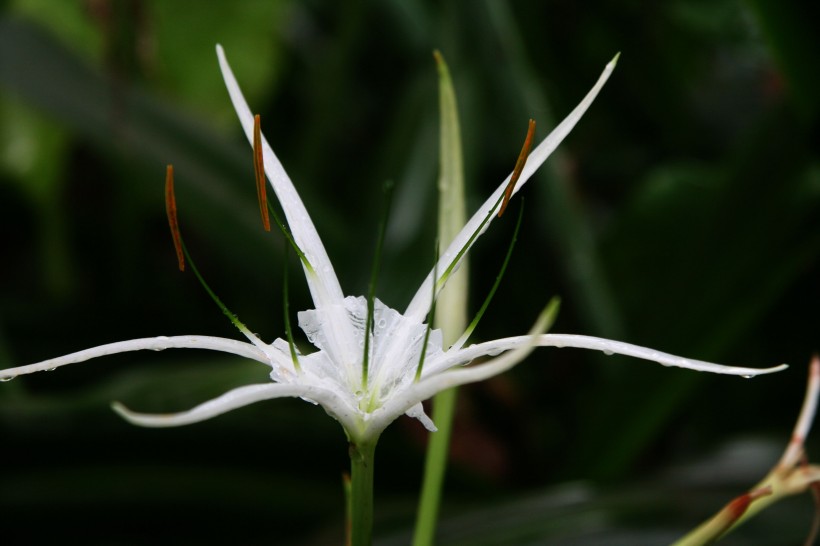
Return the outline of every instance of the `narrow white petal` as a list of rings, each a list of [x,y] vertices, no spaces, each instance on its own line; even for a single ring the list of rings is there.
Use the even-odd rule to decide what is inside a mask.
[[[378,416],[378,426],[385,426],[398,415],[414,405],[431,397],[442,390],[487,379],[508,370],[524,359],[536,346],[569,347],[597,350],[609,354],[621,354],[655,362],[667,366],[680,367],[698,371],[749,377],[781,371],[789,366],[783,365],[762,369],[726,366],[702,361],[684,358],[626,343],[587,336],[560,334],[542,334],[505,338],[458,350],[440,357],[432,363],[430,371],[416,384],[396,396],[382,407]],[[460,369],[448,369],[481,356],[502,352],[509,351],[485,363]]]
[[[320,308],[328,304],[339,304],[343,298],[343,293],[331,263],[319,236],[305,207],[285,170],[263,135],[262,140],[264,165],[267,176],[282,207],[294,239],[306,256],[314,269],[315,275],[307,274],[308,284],[316,307]],[[249,142],[253,142],[254,119],[250,109],[231,70],[221,46],[217,44],[216,49],[223,77],[238,117]]]
[[[617,57],[606,66],[596,83],[580,103],[531,153],[513,192],[517,192],[544,162],[574,127],[592,103],[614,69]],[[494,207],[505,190],[510,178],[511,174],[499,186],[468,222],[442,255],[437,266],[439,276],[444,274],[452,261],[462,248],[464,248],[472,235]],[[404,314],[409,317],[419,319],[429,312],[431,285],[433,273],[432,270],[418,290]],[[486,230],[495,217],[494,213],[482,230]]]
[[[754,368],[729,366],[681,357],[651,349],[627,343],[589,336],[566,334],[544,334],[537,337],[534,345],[544,347],[563,347],[587,349],[600,351],[606,354],[620,354],[658,363],[663,365],[713,373],[749,377],[781,371],[787,368],[785,364],[767,368]],[[500,353],[530,343],[531,336],[515,336],[474,345],[455,351],[449,351],[430,364],[429,371],[431,375],[441,372],[449,368],[468,363],[478,357]]]
[[[146,414],[134,412],[128,409],[119,402],[112,403],[112,409],[132,424],[148,427],[169,427],[185,425],[203,421],[256,402],[277,398],[288,397],[301,397],[322,403],[321,401],[332,402],[330,394],[316,387],[296,384],[284,384],[272,383],[245,386],[234,389],[216,398],[199,405],[190,410],[178,413],[166,414]]]
[[[144,350],[160,351],[173,348],[203,349],[230,353],[268,364],[268,360],[263,352],[251,344],[230,339],[207,336],[188,335],[184,336],[143,338],[107,344],[73,353],[60,357],[33,364],[12,368],[0,370],[0,380],[7,380],[17,376],[41,371],[52,370],[59,367],[113,354]]]
[[[767,368],[755,368],[728,366],[676,356],[651,349],[627,343],[589,336],[566,334],[546,334],[539,337],[537,344],[541,346],[567,347],[580,348],[600,351],[606,354],[620,354],[650,361],[666,366],[684,368],[703,372],[750,377],[782,371],[789,366],[785,364]]]

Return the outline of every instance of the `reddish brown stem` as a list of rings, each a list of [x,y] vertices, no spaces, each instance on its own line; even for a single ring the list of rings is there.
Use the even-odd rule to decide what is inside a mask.
[[[169,164],[166,169],[165,199],[166,203],[166,211],[178,261],[179,271],[185,271],[185,262],[178,222],[177,211],[174,188],[174,181],[173,166]]]
[[[261,122],[260,117],[257,113],[254,118],[253,146],[254,164],[254,168],[256,181],[257,193],[263,225],[265,231],[270,231],[271,229],[267,204],[265,176],[261,139]]]
[[[499,219],[503,214],[511,198],[514,189],[517,182],[520,177],[529,155],[531,149],[535,131],[536,121],[530,118],[528,126],[528,131],[522,148],[517,160],[509,182],[505,190],[505,195],[498,213]]]

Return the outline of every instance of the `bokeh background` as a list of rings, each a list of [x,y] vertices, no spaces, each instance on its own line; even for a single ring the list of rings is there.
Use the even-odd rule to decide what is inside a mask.
[[[260,230],[249,149],[241,136],[218,70],[213,44],[222,43],[252,107],[262,114],[263,128],[307,204],[348,294],[365,294],[384,179],[398,183],[380,283],[380,299],[401,310],[430,266],[435,236],[438,101],[432,49],[441,49],[451,67],[459,100],[470,208],[475,208],[512,168],[531,116],[542,138],[582,97],[614,54],[622,52],[617,70],[584,119],[526,189],[524,225],[508,273],[476,336],[484,340],[525,332],[552,295],[564,298],[555,331],[607,336],[691,357],[752,367],[791,363],[788,372],[751,380],[705,375],[623,358],[569,350],[540,350],[511,373],[461,391],[440,535],[442,544],[664,544],[675,538],[761,478],[785,446],[802,400],[807,362],[820,343],[820,170],[818,138],[820,103],[818,12],[796,2],[675,0],[662,2],[320,1],[7,0],[0,3],[0,366],[21,365],[112,341],[145,336],[195,333],[240,338],[190,275],[178,273],[164,213],[164,166],[174,163],[182,229],[201,270],[226,304],[267,341],[282,335],[282,240]],[[166,431],[130,427],[108,409],[113,399],[145,412],[183,410],[235,386],[267,380],[263,366],[209,353],[173,351],[112,357],[0,384],[0,517],[4,543],[163,544],[332,544],[341,542],[346,445],[341,428],[318,408],[293,399],[261,403],[198,425]],[[378,449],[376,483],[378,544],[408,543],[427,435],[416,422],[401,418],[384,434]],[[809,530],[814,505],[809,494],[764,513],[726,543],[778,544],[800,541]],[[514,221],[497,222],[471,255],[471,290],[474,310],[490,288],[511,237]],[[310,308],[308,293],[291,259],[291,309]]]

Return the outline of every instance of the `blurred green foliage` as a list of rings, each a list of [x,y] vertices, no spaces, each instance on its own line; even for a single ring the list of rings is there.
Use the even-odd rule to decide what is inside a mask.
[[[805,365],[820,341],[820,169],[818,140],[820,40],[813,29],[817,8],[756,0],[580,3],[488,0],[355,2],[98,0],[19,0],[0,3],[0,366],[20,365],[122,338],[193,333],[239,337],[190,276],[177,273],[163,209],[164,164],[175,164],[182,229],[201,268],[224,302],[266,340],[281,336],[281,241],[261,232],[248,147],[241,138],[218,72],[213,46],[222,43],[265,133],[302,194],[349,294],[365,293],[382,181],[398,182],[380,285],[380,299],[401,310],[426,272],[434,241],[438,111],[432,49],[441,48],[453,73],[460,104],[469,198],[474,207],[511,171],[530,116],[537,119],[541,137],[580,99],[615,52],[623,52],[616,73],[575,131],[523,193],[528,202],[524,230],[504,283],[476,335],[486,339],[523,333],[552,294],[564,298],[556,331],[609,336],[694,358],[759,367],[788,361],[790,371],[750,381],[702,375],[601,355],[543,349],[508,375],[464,390],[457,418],[442,537],[451,544],[583,541],[613,536],[625,543],[664,543],[695,524],[763,475],[771,461],[740,450],[733,463],[754,467],[741,476],[718,475],[700,486],[669,480],[668,465],[697,461],[733,437],[763,435],[784,446],[802,399]],[[131,428],[107,409],[114,398],[145,412],[182,410],[236,385],[267,380],[264,368],[234,359],[179,352],[118,356],[0,385],[0,507],[13,543],[49,543],[56,533],[82,543],[336,543],[342,531],[341,473],[347,466],[342,430],[319,410],[298,400],[263,403],[196,426],[162,431]],[[407,536],[421,471],[424,435],[415,422],[398,421],[380,441],[377,472],[377,534],[398,544]],[[472,255],[471,292],[478,303],[490,287],[513,227],[501,221],[484,237]],[[753,523],[748,534],[761,541],[803,536],[810,519],[779,512]],[[308,291],[293,282],[291,309],[309,308]],[[596,486],[556,485],[585,478]]]

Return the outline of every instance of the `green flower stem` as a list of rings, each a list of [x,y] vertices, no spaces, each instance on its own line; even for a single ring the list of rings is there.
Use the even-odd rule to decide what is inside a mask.
[[[455,93],[447,65],[439,52],[434,53],[439,75],[439,90],[441,117],[440,136],[440,158],[438,232],[439,241],[446,248],[466,222],[466,211],[461,140]],[[430,436],[425,465],[425,469],[413,541],[413,546],[427,546],[433,544],[437,522],[443,482],[448,459],[450,440],[457,393],[456,388],[438,393],[433,399],[433,420],[439,430]],[[444,344],[450,346],[467,327],[467,283],[468,267],[465,259],[459,270],[447,282],[446,288],[439,296],[434,317],[430,317],[442,331]]]
[[[375,450],[377,439],[349,444],[349,454],[351,462],[351,474],[350,497],[349,501],[350,535],[348,543],[354,546],[370,546],[372,542],[373,520],[373,493]]]
[[[437,432],[431,434],[427,450],[427,455],[413,541],[413,546],[428,546],[434,543],[435,534],[441,497],[441,492],[446,469],[457,393],[457,389],[453,388],[439,393],[433,399],[433,413],[432,418],[438,428]]]

